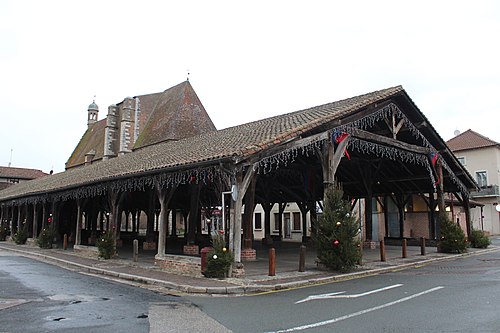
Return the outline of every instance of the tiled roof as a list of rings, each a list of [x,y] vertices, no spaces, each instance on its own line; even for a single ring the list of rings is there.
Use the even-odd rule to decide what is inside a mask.
[[[216,131],[216,128],[189,82],[185,81],[160,94],[145,126],[141,129],[140,134],[135,144],[134,149],[150,145],[169,140],[177,140],[204,133],[211,131]],[[141,98],[141,110],[143,104]]]
[[[209,162],[216,165],[223,160],[233,158],[244,158],[255,153],[281,143],[324,124],[355,112],[373,103],[384,100],[404,91],[402,87],[398,86],[343,100],[307,109],[265,119],[176,141],[168,141],[142,148],[130,153],[108,160],[99,162],[83,168],[75,168],[34,181],[22,183],[0,192],[0,200],[33,194],[63,190],[119,178],[136,176],[146,173],[163,171],[168,172],[174,169],[183,168],[193,168],[200,163]]]
[[[451,151],[459,151],[464,150],[482,148],[498,145],[500,144],[470,129],[462,133],[447,141],[447,144]]]
[[[45,176],[48,174],[40,170],[34,169],[22,168],[10,167],[6,167],[0,166],[0,178],[11,178],[29,180]]]
[[[185,81],[160,93],[135,96],[139,99],[141,111],[138,120],[139,125],[138,130],[140,134],[133,149],[169,140],[176,140],[203,133],[217,130],[197,96],[189,81]],[[96,153],[92,161],[102,160],[104,150],[106,117],[91,126],[84,134],[66,164],[66,169],[85,164],[85,154],[94,149]],[[118,108],[123,103],[117,103]]]
[[[69,168],[80,165],[85,163],[85,155],[94,149],[95,155],[93,160],[98,160],[102,159],[104,150],[104,139],[106,123],[106,119],[102,119],[95,123],[89,128],[85,132],[77,146],[68,160],[66,164],[66,168]]]

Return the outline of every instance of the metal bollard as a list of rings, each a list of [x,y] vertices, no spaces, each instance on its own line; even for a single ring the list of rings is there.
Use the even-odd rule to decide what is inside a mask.
[[[380,243],[380,261],[385,262],[386,260],[385,245],[384,240],[381,240]]]
[[[66,234],[64,234],[63,239],[63,250],[67,250],[68,244],[68,235]]]
[[[426,247],[425,242],[426,244],[425,239],[424,237],[421,237],[421,255],[425,256],[426,254],[426,250],[425,245]]]
[[[402,258],[407,258],[407,241],[408,240],[404,239],[402,241]]]
[[[138,253],[139,243],[137,239],[134,239],[133,242],[133,261],[136,262],[138,261]]]
[[[305,261],[306,251],[306,247],[305,245],[301,245],[300,247],[299,264],[299,272],[304,272],[305,270]]]
[[[269,251],[269,276],[275,276],[276,267],[275,260],[275,250],[274,248],[270,248]]]

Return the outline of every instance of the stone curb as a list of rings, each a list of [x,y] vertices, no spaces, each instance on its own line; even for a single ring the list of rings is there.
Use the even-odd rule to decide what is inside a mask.
[[[119,279],[164,287],[171,290],[175,290],[191,294],[208,294],[231,295],[238,295],[277,291],[315,285],[341,281],[386,273],[389,272],[411,268],[435,262],[447,260],[453,260],[462,257],[482,254],[492,252],[500,251],[500,247],[493,247],[460,254],[456,254],[444,255],[439,257],[421,260],[409,263],[405,263],[379,268],[368,269],[364,271],[334,275],[326,277],[314,278],[288,282],[265,285],[261,284],[238,285],[226,287],[205,287],[177,284],[172,282],[131,274],[118,272],[77,263],[48,255],[30,252],[20,249],[0,246],[0,249],[19,253],[24,256],[49,262],[64,267],[74,267],[80,269],[89,273],[108,276]]]

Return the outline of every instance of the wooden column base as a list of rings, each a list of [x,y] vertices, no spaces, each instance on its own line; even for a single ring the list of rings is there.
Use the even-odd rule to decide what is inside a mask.
[[[254,249],[243,249],[241,252],[241,261],[254,261],[257,259],[256,256],[256,250]]]

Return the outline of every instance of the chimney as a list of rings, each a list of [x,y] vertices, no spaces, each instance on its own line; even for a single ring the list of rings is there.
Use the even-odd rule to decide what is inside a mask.
[[[93,148],[92,150],[85,154],[85,166],[90,165],[92,162],[95,156],[96,152]]]

